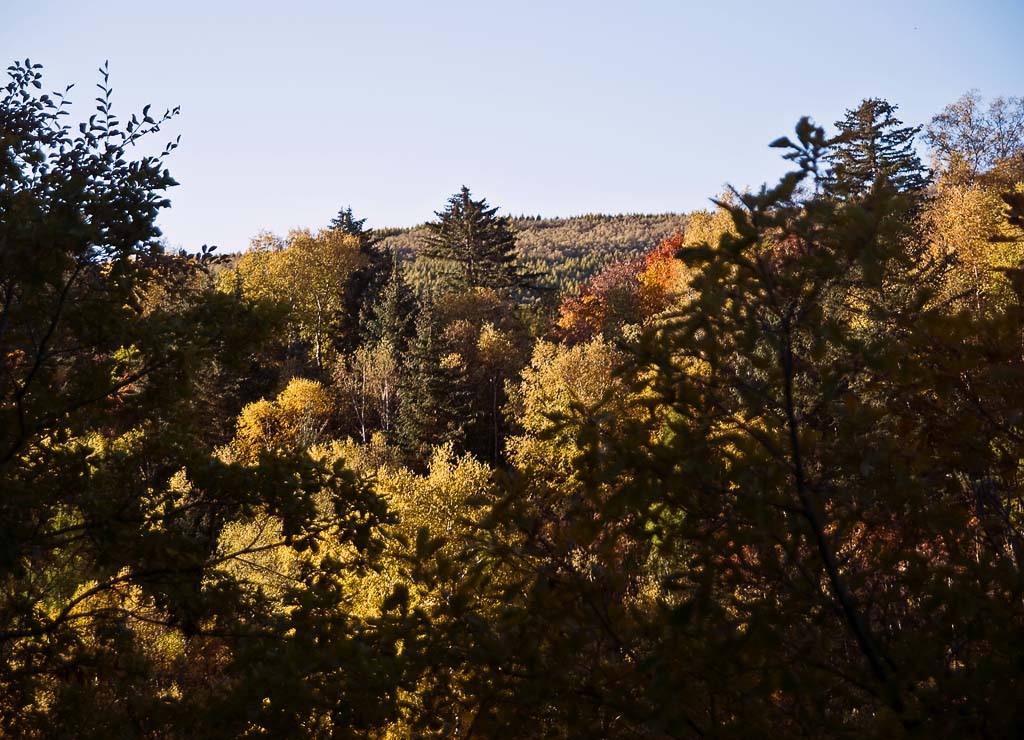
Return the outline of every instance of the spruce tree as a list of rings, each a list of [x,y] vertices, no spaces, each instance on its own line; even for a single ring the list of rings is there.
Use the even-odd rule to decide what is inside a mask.
[[[379,240],[373,230],[365,228],[365,218],[357,219],[351,207],[346,205],[329,223],[329,228],[358,239],[360,253],[366,257],[366,265],[353,271],[345,285],[345,314],[339,327],[340,339],[338,344],[348,350],[354,349],[362,329],[365,330],[365,321],[372,313],[367,309],[377,302],[388,277],[388,253],[377,247]]]
[[[404,351],[414,331],[418,305],[413,291],[403,276],[397,250],[390,250],[391,268],[386,282],[373,303],[364,306],[361,321],[367,340],[373,342],[386,342],[396,351]]]
[[[409,346],[406,377],[400,396],[398,431],[400,443],[412,466],[425,466],[433,447],[452,442],[459,452],[464,448],[465,430],[472,423],[471,398],[468,390],[467,369],[460,355],[447,353],[441,341],[429,309],[425,309],[418,316],[416,322],[416,334]]]
[[[347,206],[339,210],[338,214],[333,218],[329,224],[329,228],[339,230],[348,235],[355,236],[361,240],[370,243],[373,241],[373,232],[364,227],[366,219],[356,219],[351,206]]]
[[[495,215],[498,209],[487,204],[486,199],[473,200],[469,189],[463,185],[460,192],[450,197],[445,210],[434,213],[439,218],[437,222],[427,224],[428,230],[421,253],[438,267],[447,290],[453,292],[480,287],[500,290],[530,288],[531,276],[516,262],[516,239],[510,218]]]
[[[914,149],[914,140],[922,126],[904,126],[902,121],[895,117],[897,107],[882,99],[864,99],[858,108],[847,110],[844,118],[834,124],[840,130],[826,159],[831,166],[824,178],[825,193],[837,197],[858,197],[868,192],[879,177],[884,177],[897,192],[921,191],[929,182],[929,171],[921,162]]]

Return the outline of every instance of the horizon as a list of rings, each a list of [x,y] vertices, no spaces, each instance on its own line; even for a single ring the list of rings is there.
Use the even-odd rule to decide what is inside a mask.
[[[432,8],[401,0],[373,6],[310,0],[283,8],[267,1],[208,4],[185,0],[171,12],[114,0],[101,16],[67,0],[44,0],[10,10],[0,33],[9,60],[29,58],[43,65],[47,90],[74,83],[72,119],[88,117],[97,68],[109,59],[116,112],[126,118],[149,102],[156,109],[181,106],[181,114],[166,130],[183,138],[167,165],[180,184],[168,193],[173,205],[158,218],[168,246],[195,250],[203,243],[238,252],[259,232],[322,227],[345,205],[372,228],[412,228],[429,220],[463,181],[504,214],[544,213],[547,219],[591,213],[688,213],[704,207],[727,183],[742,189],[773,181],[789,168],[768,145],[806,114],[827,127],[866,97],[887,98],[907,125],[920,125],[972,88],[987,98],[1024,94],[1024,66],[1004,63],[1020,55],[1014,29],[1024,26],[1024,6],[1007,0],[989,0],[969,6],[913,0],[894,8],[872,1],[852,10],[835,1],[808,13],[794,3],[766,7],[749,1],[720,10],[679,6],[662,0],[636,3],[627,15],[615,7],[574,2],[554,8],[535,3],[498,13],[459,1]]]

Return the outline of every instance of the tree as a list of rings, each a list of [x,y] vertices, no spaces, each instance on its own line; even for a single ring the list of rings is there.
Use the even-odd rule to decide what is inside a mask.
[[[1024,246],[1014,235],[1003,217],[1003,193],[1024,188],[1024,101],[1017,98],[995,98],[985,110],[978,91],[970,91],[929,121],[923,136],[931,149],[938,176],[934,199],[926,213],[935,249],[955,255],[957,259],[956,277],[950,297],[976,312],[988,310],[992,305],[1014,299],[1006,271],[1015,267],[1024,253]]]
[[[433,448],[450,443],[461,452],[464,445],[466,429],[474,420],[470,411],[470,397],[467,385],[468,370],[464,358],[457,353],[446,351],[438,326],[429,310],[423,310],[416,319],[416,334],[410,346],[404,383],[400,391],[398,429],[399,440],[411,463],[419,467],[425,465]]]
[[[364,344],[348,357],[339,358],[333,372],[334,385],[341,396],[346,411],[351,411],[355,430],[364,444],[369,442],[374,432],[378,430],[387,437],[393,434],[397,412],[401,367],[394,347],[388,342],[380,342],[373,344]]]
[[[949,299],[978,313],[1015,299],[1007,271],[1016,268],[1024,258],[1024,245],[1004,217],[1004,200],[994,188],[988,187],[980,180],[969,183],[944,178],[939,181],[934,198],[925,213],[936,255],[949,254],[956,257],[956,268],[949,286]],[[1018,191],[1024,191],[1022,184]]]
[[[371,230],[366,229],[364,226],[366,219],[356,219],[351,206],[347,206],[339,210],[338,214],[330,221],[329,228],[371,243],[373,239]]]
[[[341,321],[342,337],[342,346],[349,350],[354,349],[359,339],[365,335],[374,318],[374,310],[389,279],[393,274],[393,265],[397,257],[393,252],[380,246],[380,237],[373,231],[364,227],[366,219],[356,219],[351,206],[341,209],[329,225],[329,229],[358,239],[360,253],[363,258],[363,265],[352,271],[347,280],[345,287],[346,308]]]
[[[232,292],[240,288],[242,296],[252,301],[269,301],[286,307],[297,339],[311,349],[313,365],[318,369],[326,368],[344,342],[348,284],[353,274],[365,266],[367,257],[361,253],[361,243],[356,237],[335,230],[324,230],[314,233],[304,228],[291,231],[285,241],[271,234],[260,234],[253,240],[250,251],[241,258],[235,268],[222,274],[218,283],[223,291]]]
[[[301,378],[293,378],[273,401],[263,399],[245,406],[238,417],[234,445],[240,459],[247,461],[257,461],[261,455],[283,452],[293,453],[308,449],[320,442],[334,412],[333,404],[329,394],[319,382]]]
[[[457,723],[471,712],[473,729],[489,736],[512,727],[521,737],[687,737],[779,734],[829,736],[919,733],[1015,735],[1023,725],[1015,654],[1002,649],[1020,629],[1019,586],[1024,553],[1024,527],[1019,506],[1022,444],[1019,427],[1024,283],[1013,269],[1014,298],[996,312],[978,317],[951,307],[943,295],[954,263],[931,257],[914,193],[900,193],[883,179],[859,199],[810,196],[800,185],[817,171],[828,140],[804,118],[795,140],[779,140],[800,168],[773,188],[742,195],[729,208],[735,227],[716,243],[684,248],[692,292],[680,310],[649,327],[617,370],[584,373],[590,408],[567,399],[557,374],[576,381],[580,362],[554,347],[524,375],[522,405],[540,410],[512,457],[529,465],[508,475],[499,502],[465,540],[466,586],[448,601],[463,619],[443,637],[471,658],[450,673],[455,689],[428,708]],[[569,350],[599,358],[605,353],[597,342]],[[1012,218],[1023,224],[1020,197],[1007,196]],[[546,420],[548,407],[569,409]],[[471,709],[462,697],[480,697]]]
[[[404,278],[397,252],[392,251],[387,281],[363,316],[363,333],[366,340],[376,342],[384,342],[390,345],[395,352],[403,352],[414,332],[416,315],[419,309],[414,293]]]
[[[885,177],[898,192],[910,192],[922,190],[928,184],[929,174],[914,150],[914,140],[921,127],[904,127],[901,121],[895,117],[897,107],[882,99],[870,98],[863,101],[857,108],[848,110],[844,118],[834,124],[841,133],[834,139],[826,160],[832,165],[824,184],[826,192],[840,197],[863,196],[880,177]]]
[[[446,290],[451,291],[462,291],[477,287],[499,290],[528,289],[531,277],[517,264],[515,235],[509,218],[496,216],[497,207],[489,207],[485,199],[473,200],[469,189],[463,186],[460,192],[449,198],[446,209],[435,213],[439,221],[428,224],[428,232],[424,239],[421,254],[439,265],[446,278]]]
[[[107,69],[103,67],[98,112],[76,130],[66,123],[65,92],[42,96],[40,67],[27,61],[8,68],[10,81],[0,94],[0,363],[0,677],[0,734],[11,738],[284,734],[299,725],[323,735],[354,729],[355,684],[370,688],[364,704],[392,712],[395,699],[395,643],[377,645],[344,610],[343,573],[374,550],[379,524],[388,517],[380,499],[340,467],[328,468],[302,456],[274,451],[242,466],[216,453],[215,416],[202,403],[211,376],[239,367],[257,343],[258,314],[230,294],[211,290],[209,248],[194,256],[165,254],[154,222],[174,181],[163,165],[174,144],[156,156],[131,159],[132,144],[160,131],[175,112],[152,118],[148,107],[122,125],[113,112]],[[230,565],[270,549],[294,555],[327,542],[342,542],[351,549],[346,559],[312,560],[298,567],[277,601],[231,572]],[[280,522],[279,537],[221,549],[221,536],[229,523],[260,512]],[[363,673],[360,680],[330,672],[328,664]]]
[[[993,173],[999,187],[1005,189],[1024,179],[1024,99],[998,97],[992,100],[986,111],[982,106],[982,99],[979,91],[971,90],[931,119],[925,128],[924,140],[932,151],[936,168],[948,183],[960,185],[971,185],[984,175],[1000,168],[1006,171]]]

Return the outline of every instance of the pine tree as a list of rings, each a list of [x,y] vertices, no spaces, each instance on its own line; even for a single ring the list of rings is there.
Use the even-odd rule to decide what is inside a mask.
[[[368,230],[364,226],[366,219],[356,219],[350,205],[340,209],[337,215],[333,218],[329,224],[329,228],[336,230],[340,230],[344,233],[358,238],[362,241],[369,243],[374,242],[372,230]]]
[[[406,377],[400,396],[398,431],[400,443],[412,463],[425,465],[433,447],[452,442],[461,450],[464,443],[465,431],[471,422],[470,397],[467,385],[467,369],[459,354],[446,354],[437,334],[433,319],[428,310],[423,310],[417,318],[415,336],[410,344]]]
[[[421,254],[435,263],[441,270],[447,290],[454,292],[479,287],[501,290],[530,288],[531,277],[516,261],[516,238],[509,217],[496,217],[497,207],[489,207],[485,199],[473,200],[469,189],[463,185],[460,192],[449,198],[445,211],[435,212],[438,221],[427,225],[429,231],[424,241]]]
[[[903,126],[903,122],[894,116],[898,107],[882,99],[866,99],[855,109],[847,110],[844,119],[834,123],[840,132],[826,158],[832,167],[824,178],[825,193],[837,197],[858,197],[868,192],[879,177],[883,177],[899,192],[911,192],[921,190],[928,185],[930,173],[920,160],[914,149],[914,140],[922,126]]]
[[[413,291],[404,278],[396,249],[390,251],[391,266],[389,277],[372,304],[364,306],[360,321],[367,339],[372,342],[386,342],[396,351],[401,352],[406,349],[409,339],[414,333],[418,305]]]
[[[373,230],[365,228],[365,218],[356,219],[351,206],[346,206],[329,222],[329,228],[354,237],[359,241],[359,252],[366,257],[366,265],[351,274],[345,286],[345,316],[339,327],[340,338],[339,345],[348,350],[354,349],[360,334],[366,332],[365,320],[373,313],[367,309],[379,300],[381,292],[388,278],[388,253],[377,246],[380,240]]]

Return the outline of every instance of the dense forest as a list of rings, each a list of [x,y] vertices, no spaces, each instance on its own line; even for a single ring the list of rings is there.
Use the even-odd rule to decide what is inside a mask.
[[[411,230],[374,232],[347,206],[331,222],[281,235],[260,233],[244,255],[168,251],[154,222],[169,205],[175,140],[146,157],[176,110],[118,117],[104,68],[95,112],[80,124],[66,91],[43,94],[42,68],[27,61],[11,65],[0,108],[0,737],[589,738],[937,736],[1010,738],[1024,731],[1024,103],[969,92],[919,127],[902,123],[895,103],[859,100],[828,130],[802,117],[791,135],[771,143],[793,167],[776,185],[718,196],[707,210],[680,216],[509,218],[469,188],[439,198],[436,220]]]
[[[570,218],[511,217],[511,225],[516,234],[516,258],[539,277],[541,284],[561,292],[572,292],[597,273],[601,268],[620,262],[642,258],[664,240],[685,229],[687,220],[683,214],[663,214],[657,215],[635,214],[617,215],[590,214]],[[420,293],[432,284],[433,273],[425,260],[417,264],[413,258],[419,252],[429,227],[423,225],[407,229],[383,229],[376,231],[383,248],[396,250],[406,265],[406,280]]]

